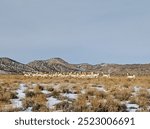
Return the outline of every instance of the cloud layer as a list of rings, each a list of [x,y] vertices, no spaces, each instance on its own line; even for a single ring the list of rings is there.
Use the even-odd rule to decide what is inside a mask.
[[[47,0],[0,0],[0,56],[7,56],[21,61],[25,63],[31,60],[38,59],[45,59],[53,57],[60,57],[65,59],[73,63],[79,63],[83,62],[94,63],[100,63],[104,62],[109,63],[147,63],[150,61],[148,57],[150,56],[150,35],[149,37],[150,29],[150,9],[149,7],[150,1],[146,0],[127,0],[123,1],[117,0],[106,0],[108,1],[100,0],[93,0],[95,1],[87,0],[57,0],[53,1]]]

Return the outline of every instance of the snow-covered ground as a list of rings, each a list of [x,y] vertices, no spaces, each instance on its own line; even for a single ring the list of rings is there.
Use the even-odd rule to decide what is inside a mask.
[[[50,108],[51,108],[55,105],[61,102],[61,101],[53,97],[50,97],[46,99],[48,100],[47,103],[47,107]]]
[[[106,92],[105,88],[103,87],[97,87],[95,88],[99,91],[103,91]]]
[[[68,98],[71,99],[77,99],[78,95],[76,94],[70,93],[66,93],[64,94],[63,95],[63,96]]]
[[[14,108],[22,108],[22,101],[25,97],[25,93],[24,93],[27,88],[25,84],[20,84],[20,85],[16,92],[17,94],[17,99],[12,99],[11,101],[13,105]]]
[[[18,90],[16,91],[17,93],[17,97],[20,99],[24,99],[25,97],[25,93],[24,93],[27,88],[25,84],[20,84],[20,86]]]
[[[44,94],[48,94],[51,93],[47,90],[42,90],[41,92]]]
[[[138,86],[134,86],[133,89],[134,92],[139,92],[141,89],[142,88]]]
[[[25,92],[27,89],[27,87],[29,91],[33,91],[33,88],[37,86],[39,84],[33,84],[30,86],[28,88],[26,84],[20,84],[17,90],[16,89],[17,97],[16,99],[11,99],[11,102],[13,106],[13,108],[23,108],[22,102],[25,97],[26,97]],[[50,95],[53,93],[47,90],[50,87],[55,88],[53,89],[58,90],[60,88],[61,84],[46,84],[42,84],[44,90],[41,90],[41,93],[45,94],[47,98],[47,102],[46,104],[49,109],[53,109],[54,108],[56,104],[60,103],[64,100],[60,100]],[[66,99],[66,101],[72,100],[73,101],[77,99],[79,95],[84,94],[85,94],[88,89],[84,88],[82,89],[81,87],[81,90],[79,94],[76,93],[78,92],[73,92],[74,90],[77,91],[69,85],[67,88],[71,87],[70,90],[72,92],[68,93],[62,93],[62,89],[58,91],[60,91],[60,95],[64,97],[67,97],[68,99],[64,98]],[[126,105],[127,109],[125,110],[129,112],[134,112],[139,111],[141,110],[138,104],[130,103],[130,101],[121,101],[121,103]],[[105,86],[98,85],[94,85],[90,84],[89,86],[91,86],[88,88],[93,88],[97,90],[98,91],[108,92],[105,88]],[[138,86],[133,86],[132,91],[132,96],[136,97],[136,96],[141,89],[143,89],[142,87]],[[32,107],[28,107],[25,111],[26,112],[30,112],[32,111]],[[150,89],[148,89],[147,90],[150,94]],[[150,106],[147,108],[150,109]]]
[[[127,111],[130,112],[135,112],[139,109],[139,105],[135,104],[131,104],[127,103],[126,105],[127,107]]]
[[[32,112],[32,107],[28,107],[24,112]]]
[[[100,85],[95,85],[91,84],[92,88],[94,88],[99,91],[102,91],[107,92],[104,86]],[[92,85],[93,85],[93,86],[92,87]]]

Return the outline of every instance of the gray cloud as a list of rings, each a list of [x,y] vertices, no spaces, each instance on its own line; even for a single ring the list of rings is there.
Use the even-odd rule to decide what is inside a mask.
[[[84,62],[95,63],[107,62],[114,63],[145,63],[149,62],[150,50],[149,52],[150,44],[150,36],[149,38],[150,28],[149,24],[150,22],[150,10],[149,6],[150,2],[147,0],[127,0],[123,1],[117,0],[106,0],[108,1],[100,0],[93,0],[95,1],[87,0],[58,0],[54,1],[48,0],[1,0],[0,3],[0,56],[8,56],[23,62],[27,62],[33,59],[45,59],[58,56],[63,58],[71,62],[76,63]]]

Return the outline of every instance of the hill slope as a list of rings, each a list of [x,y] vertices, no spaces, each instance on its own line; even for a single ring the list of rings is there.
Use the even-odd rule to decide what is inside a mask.
[[[80,69],[79,69],[75,66],[68,63],[62,59],[60,58],[51,58],[53,59],[43,60],[39,60],[28,63],[29,66],[38,71],[43,72],[71,72],[80,71]]]
[[[29,66],[18,62],[9,58],[3,57],[4,58],[0,58],[0,67],[1,73],[17,73],[30,72],[34,72],[34,69]]]
[[[79,64],[71,64],[67,62],[60,58],[53,58],[46,60],[36,60],[31,62],[27,64],[23,64],[9,58],[0,58],[0,74],[14,73],[21,74],[24,72],[44,72],[48,73],[53,72],[77,72],[81,71],[90,72],[95,72],[99,73],[103,72],[105,73],[109,73],[112,75],[126,75],[127,73],[131,74],[140,75],[150,75],[150,64],[127,64],[123,65],[115,64],[101,64],[93,65],[85,63]]]

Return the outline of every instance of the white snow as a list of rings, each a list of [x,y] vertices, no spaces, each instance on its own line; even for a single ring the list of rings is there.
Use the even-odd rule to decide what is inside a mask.
[[[77,94],[70,93],[67,93],[63,94],[63,96],[68,98],[71,99],[77,99],[78,94],[77,96]]]
[[[91,84],[92,86],[92,88],[94,88],[99,91],[103,91],[106,92],[105,88],[103,87],[105,86],[99,85],[95,85]]]
[[[42,90],[41,92],[44,94],[48,94],[51,93],[47,90]]]
[[[18,93],[17,96],[20,100],[25,98],[25,93],[24,93],[27,88],[25,84],[20,84],[20,86],[18,90],[16,92]]]
[[[105,92],[107,91],[103,88],[105,87],[97,87],[95,88],[99,91],[103,91]]]
[[[19,98],[15,99],[12,99],[11,101],[13,105],[14,108],[21,108],[22,106],[22,101],[25,97],[25,93],[24,93],[27,88],[25,84],[20,84],[20,85],[16,92],[17,93],[17,97]]]
[[[28,107],[24,112],[32,112],[32,107]]]
[[[134,86],[133,88],[134,92],[139,92],[141,88],[142,87],[137,86]]]
[[[47,107],[51,108],[53,106],[61,102],[61,101],[53,97],[51,97],[47,98],[48,102],[47,103]]]
[[[22,107],[22,101],[19,99],[12,99],[11,102],[12,103],[14,108],[18,108]]]
[[[139,109],[139,105],[135,104],[131,104],[127,103],[126,105],[127,107],[127,111],[131,112],[135,112]]]

